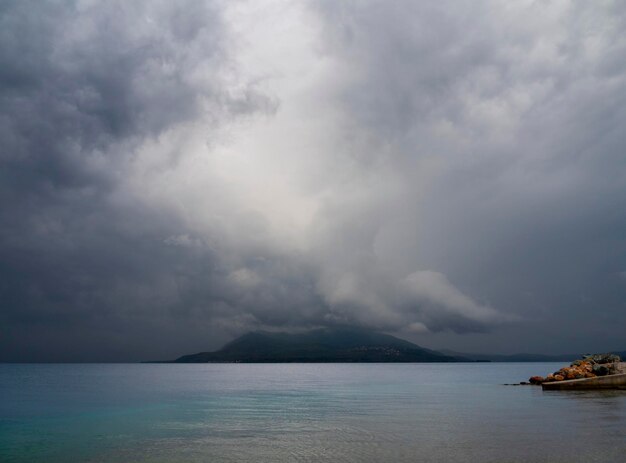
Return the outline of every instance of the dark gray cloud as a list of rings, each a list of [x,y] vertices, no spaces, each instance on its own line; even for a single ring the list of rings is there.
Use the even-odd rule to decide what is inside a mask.
[[[414,217],[413,240],[398,241],[398,258],[427,270],[438,270],[475,298],[523,319],[483,337],[421,336],[437,344],[455,343],[460,347],[479,349],[488,344],[519,350],[617,348],[623,340],[625,287],[616,275],[624,265],[625,186],[623,172],[625,139],[618,122],[624,118],[626,42],[623,33],[625,11],[616,5],[561,5],[540,3],[502,7],[489,2],[440,2],[436,5],[405,2],[391,6],[382,2],[346,3],[322,2],[319,7],[325,21],[329,49],[355,77],[339,94],[346,110],[377,148],[374,155],[394,156],[398,181],[408,186],[413,205],[403,204],[398,213]],[[431,178],[420,177],[425,161],[435,165]]]
[[[625,136],[619,122],[626,117],[626,13],[619,5],[555,4],[504,5],[491,2],[314,2],[307,4],[190,2],[59,2],[4,2],[0,12],[0,360],[131,360],[168,357],[213,347],[250,328],[292,328],[349,323],[400,333],[426,345],[478,351],[553,351],[621,349],[626,318],[626,219]]]
[[[4,2],[2,16],[0,96],[3,115],[0,124],[2,162],[0,193],[2,301],[3,359],[50,360],[122,359],[169,351],[158,347],[163,334],[184,339],[186,330],[202,315],[192,314],[211,304],[212,273],[219,273],[218,258],[204,248],[200,254],[168,245],[167,238],[185,231],[177,217],[168,211],[151,209],[123,188],[128,169],[142,143],[201,116],[213,124],[206,127],[206,138],[219,123],[246,113],[266,110],[270,103],[250,88],[233,97],[218,75],[221,68],[229,64],[222,45],[223,27],[219,11],[209,2],[172,3],[166,2],[120,3],[58,2]],[[172,150],[164,161],[165,168],[182,154]],[[195,286],[209,286],[192,301]],[[177,327],[176,317],[192,319]],[[210,327],[204,326],[195,334],[205,336]]]

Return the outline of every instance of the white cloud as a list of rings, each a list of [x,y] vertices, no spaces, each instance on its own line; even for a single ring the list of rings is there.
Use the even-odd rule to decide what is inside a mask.
[[[486,324],[499,323],[507,321],[512,321],[514,317],[505,315],[486,305],[479,304],[470,297],[458,290],[442,273],[431,271],[420,271],[410,274],[401,284],[402,288],[406,291],[409,301],[417,305],[420,312],[436,312],[438,316],[444,318],[448,315],[457,316],[468,320]]]
[[[255,272],[249,269],[245,268],[239,268],[230,274],[229,278],[233,281],[238,285],[244,287],[254,287],[258,285],[261,281],[260,276]]]

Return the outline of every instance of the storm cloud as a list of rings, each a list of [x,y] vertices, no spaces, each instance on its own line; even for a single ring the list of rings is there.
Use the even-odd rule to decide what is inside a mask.
[[[491,352],[566,352],[623,349],[626,320],[626,133],[626,9],[617,3],[547,2],[304,2],[47,2],[9,1],[0,6],[0,361],[115,361],[166,358],[213,348],[250,329],[290,329],[349,324],[395,333],[427,346]]]

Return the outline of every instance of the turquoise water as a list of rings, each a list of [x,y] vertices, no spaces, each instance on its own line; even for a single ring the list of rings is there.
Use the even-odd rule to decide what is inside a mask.
[[[0,462],[287,462],[310,461],[347,462],[519,462],[626,461],[626,392],[543,392],[541,388],[502,386],[557,369],[562,364],[492,364],[241,364],[178,365],[161,364],[0,365]]]

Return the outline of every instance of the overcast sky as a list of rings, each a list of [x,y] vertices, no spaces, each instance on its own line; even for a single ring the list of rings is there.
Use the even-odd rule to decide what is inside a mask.
[[[493,353],[625,350],[626,344],[626,5],[608,1],[219,1],[9,1],[0,2],[0,361],[128,361],[169,358],[214,348],[249,330],[351,325],[378,329],[430,347]]]

